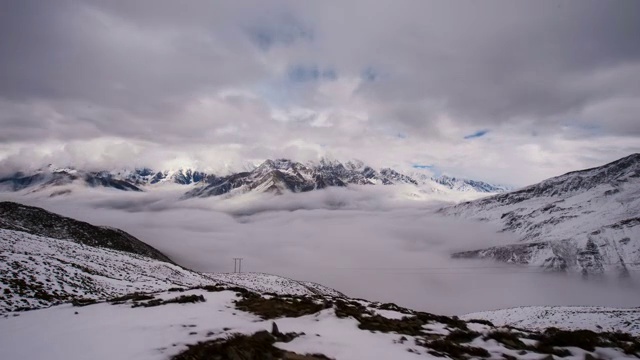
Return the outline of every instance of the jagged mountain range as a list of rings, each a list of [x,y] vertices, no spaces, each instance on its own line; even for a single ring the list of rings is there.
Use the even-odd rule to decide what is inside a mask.
[[[71,191],[67,185],[80,183],[90,187],[104,187],[127,191],[147,191],[160,184],[171,184],[190,185],[185,191],[185,197],[203,197],[216,196],[230,193],[261,192],[281,193],[286,191],[297,192],[304,192],[331,187],[342,187],[350,185],[390,185],[405,184],[430,187],[434,190],[486,193],[498,193],[506,191],[509,187],[494,185],[479,181],[462,179],[446,176],[433,177],[422,173],[404,174],[390,168],[375,169],[359,161],[340,162],[323,159],[317,162],[301,163],[285,159],[267,160],[250,170],[223,175],[219,175],[188,169],[156,171],[148,168],[129,170],[103,171],[86,171],[70,168],[58,168],[50,167],[31,173],[19,172],[0,179],[0,190],[37,192],[46,189],[59,188],[50,195],[63,195]]]
[[[510,263],[539,266],[554,271],[577,271],[587,275],[595,275],[613,271],[625,276],[640,269],[640,154],[634,154],[600,167],[567,173],[521,189],[441,209],[441,213],[494,223],[504,231],[514,232],[520,236],[522,243],[457,253],[453,257],[468,258],[488,258]]]

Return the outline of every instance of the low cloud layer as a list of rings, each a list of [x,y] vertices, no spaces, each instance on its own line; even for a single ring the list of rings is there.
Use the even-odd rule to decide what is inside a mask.
[[[635,277],[625,283],[616,280],[584,281],[577,276],[544,274],[532,267],[513,267],[486,261],[452,260],[449,255],[453,252],[515,242],[516,238],[483,224],[466,222],[438,216],[433,213],[441,204],[431,202],[408,200],[388,189],[330,189],[310,193],[280,196],[264,195],[226,199],[217,198],[177,201],[178,193],[153,194],[149,193],[137,194],[94,190],[89,197],[81,192],[58,198],[38,198],[36,194],[16,199],[97,224],[120,227],[161,250],[181,264],[205,272],[232,272],[234,257],[244,257],[243,270],[271,273],[303,280],[313,281],[335,288],[352,296],[396,303],[422,310],[440,313],[459,314],[482,310],[528,305],[591,305],[638,306],[640,291]]]
[[[121,2],[96,0],[70,1],[9,0],[2,5],[0,21],[0,167],[51,164],[85,166],[186,166],[218,169],[272,157],[288,157],[299,161],[328,156],[344,159],[359,158],[375,166],[435,165],[445,173],[522,186],[577,168],[594,166],[639,151],[640,55],[640,3],[632,0],[614,3],[548,1],[525,3],[520,2],[380,1],[349,0],[336,3],[267,2],[251,0],[223,3],[195,0],[187,6],[168,0]],[[468,137],[486,130],[485,136]]]

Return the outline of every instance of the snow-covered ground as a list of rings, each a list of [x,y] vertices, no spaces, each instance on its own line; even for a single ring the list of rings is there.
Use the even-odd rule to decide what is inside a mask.
[[[299,281],[276,275],[257,273],[206,273],[207,277],[218,282],[233,284],[262,293],[274,293],[280,295],[316,295],[343,296],[345,295],[335,290],[319,284],[311,282]]]
[[[334,359],[408,359],[443,358],[431,354],[431,340],[444,338],[458,328],[436,320],[430,320],[420,333],[413,336],[390,332],[361,330],[358,325],[360,321],[352,317],[337,317],[334,307],[299,317],[280,317],[273,320],[264,320],[254,314],[236,309],[237,294],[232,291],[209,292],[202,290],[190,290],[179,293],[174,292],[155,294],[156,298],[166,300],[181,295],[203,296],[204,302],[179,304],[174,303],[153,307],[132,307],[130,302],[116,304],[100,303],[78,308],[68,304],[45,309],[26,312],[0,318],[0,358],[4,360],[33,359],[106,359],[128,359],[153,360],[167,359],[187,349],[187,345],[214,339],[224,338],[234,333],[251,334],[262,330],[271,331],[274,320],[281,333],[304,333],[289,342],[277,342],[275,346],[298,354],[319,353]],[[471,341],[463,345],[488,350],[490,358],[499,359],[505,354],[520,359],[541,359],[543,355],[533,350],[526,351],[510,349],[504,344],[488,337],[490,333],[500,330],[483,324],[468,323],[469,331],[474,331]],[[587,353],[602,359],[631,359],[619,349],[597,347],[591,352],[575,347],[564,347],[572,353],[564,359],[584,359]],[[527,333],[517,332],[514,336],[522,338],[522,342],[535,346],[536,341],[527,338]],[[397,319],[399,314],[395,311],[377,312],[390,319]],[[380,305],[360,301],[370,308]]]
[[[520,328],[538,330],[553,327],[569,330],[584,329],[595,331],[620,331],[640,336],[640,307],[633,308],[590,307],[576,306],[531,306],[472,313],[460,317],[465,320],[476,319],[488,320],[499,326],[512,326]]]
[[[183,294],[199,293],[205,296],[207,302],[194,304],[172,304],[149,308],[132,308],[128,305],[97,304],[81,308],[65,305],[43,310],[21,313],[19,317],[0,318],[0,358],[5,360],[18,359],[165,359],[185,349],[187,344],[236,333],[248,334],[261,330],[271,330],[271,321],[262,321],[257,316],[234,309],[235,293],[229,291],[214,293],[191,291]],[[339,358],[382,359],[416,359],[421,357],[406,351],[404,346],[393,343],[400,336],[387,334],[373,334],[359,331],[354,319],[338,319],[329,310],[317,314],[294,319],[276,320],[282,332],[304,331],[307,335],[287,345],[289,350],[312,352],[322,351],[328,356]]]
[[[314,283],[303,282],[268,274],[209,274],[195,272],[173,264],[126,252],[83,245],[75,242],[33,235],[20,231],[0,229],[0,314],[17,309],[46,307],[76,298],[98,299],[112,297],[134,292],[153,292],[166,290],[172,287],[192,287],[217,283],[225,283],[237,285],[261,292],[270,292],[278,294],[313,295],[317,294],[341,296],[337,291]]]

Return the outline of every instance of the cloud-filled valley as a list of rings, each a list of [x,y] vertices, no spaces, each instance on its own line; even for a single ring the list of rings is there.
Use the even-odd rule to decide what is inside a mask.
[[[624,280],[615,279],[583,280],[573,274],[554,275],[545,273],[538,267],[513,266],[487,261],[450,259],[453,252],[514,243],[517,238],[490,225],[443,217],[434,213],[444,203],[408,199],[395,187],[356,188],[351,187],[277,196],[270,194],[251,194],[226,199],[216,198],[179,200],[179,193],[169,189],[160,195],[152,193],[133,193],[95,189],[88,193],[81,192],[61,198],[20,196],[17,200],[89,222],[121,228],[162,251],[180,264],[204,272],[228,272],[233,270],[233,257],[243,257],[243,270],[269,273],[317,282],[356,297],[392,302],[422,310],[452,314],[526,305],[590,305],[635,306],[640,289],[634,277]]]

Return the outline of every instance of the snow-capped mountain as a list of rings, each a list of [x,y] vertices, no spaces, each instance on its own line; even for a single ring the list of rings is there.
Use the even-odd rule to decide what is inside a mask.
[[[490,258],[506,262],[539,266],[552,270],[580,271],[584,274],[601,274],[608,271],[615,271],[624,276],[640,268],[640,154],[635,154],[600,167],[568,173],[519,190],[460,204],[442,209],[441,213],[496,223],[503,231],[514,232],[521,236],[522,243],[454,254],[455,257],[467,257]]]
[[[217,178],[208,184],[204,184],[188,192],[187,197],[205,197],[225,194],[235,190],[245,192],[252,191],[282,193],[283,191],[304,192],[331,186],[347,186],[342,179],[346,179],[352,172],[343,167],[341,163],[339,167],[333,166],[329,167],[323,164],[315,168],[296,162],[283,159],[278,160],[267,160],[251,172],[236,173],[225,177]]]
[[[425,186],[435,188],[441,187],[456,191],[472,191],[485,193],[505,191],[504,189],[480,182],[463,180],[448,181],[437,178],[425,177],[418,180],[389,168],[377,170],[360,162],[351,162],[343,163],[336,161],[322,160],[316,163],[304,164],[284,159],[266,161],[252,171],[237,173],[222,177],[213,178],[206,182],[199,184],[187,193],[186,197],[202,197],[215,196],[233,192],[243,193],[252,191],[281,193],[285,191],[298,192],[303,192],[335,186],[340,187],[352,185],[404,185]],[[464,190],[460,184],[465,184]]]
[[[56,188],[63,188],[67,185],[76,184],[82,184],[88,187],[103,187],[126,191],[145,191],[154,185],[166,183],[189,185],[208,181],[212,176],[203,172],[191,169],[182,169],[157,171],[147,168],[143,168],[131,170],[97,171],[88,171],[71,168],[56,168],[51,166],[32,173],[19,172],[0,179],[0,191],[19,191],[23,190],[35,192]]]
[[[148,168],[134,169],[133,171],[125,170],[114,172],[114,175],[127,181],[141,186],[152,185],[166,182],[184,185],[188,185],[198,183],[202,181],[207,181],[209,175],[207,173],[187,168],[182,168],[175,170],[171,170],[155,171]]]
[[[142,191],[136,183],[106,171],[81,171],[69,168],[57,169],[48,168],[42,169],[30,174],[19,172],[7,177],[0,178],[0,191],[18,191],[25,190],[34,192],[56,188],[63,188],[67,185],[78,183],[82,183],[89,187],[107,187],[125,191]],[[61,193],[55,193],[55,195],[62,195],[67,190],[61,190]]]
[[[129,191],[152,191],[163,184],[172,184],[185,185],[185,198],[216,196],[231,193],[260,192],[304,192],[331,187],[342,187],[352,185],[410,185],[426,189],[430,192],[452,191],[458,193],[465,192],[483,194],[503,192],[506,188],[492,185],[479,181],[450,178],[445,176],[433,177],[427,174],[416,172],[405,174],[390,168],[375,169],[359,161],[350,161],[343,163],[333,160],[322,159],[316,162],[301,163],[285,159],[267,160],[247,171],[235,172],[225,175],[218,175],[187,168],[157,171],[147,168],[128,170],[100,171],[87,171],[70,168],[59,168],[49,167],[30,174],[20,172],[0,179],[0,191],[15,191],[34,192],[51,191],[50,196],[64,195],[72,191],[71,184],[80,184],[89,187],[103,187]]]
[[[441,177],[432,178],[432,180],[438,183],[443,185],[448,188],[456,191],[465,192],[474,192],[497,193],[502,193],[510,190],[508,186],[490,184],[485,182],[465,179],[461,179],[454,177],[450,177],[445,175],[439,176]]]

